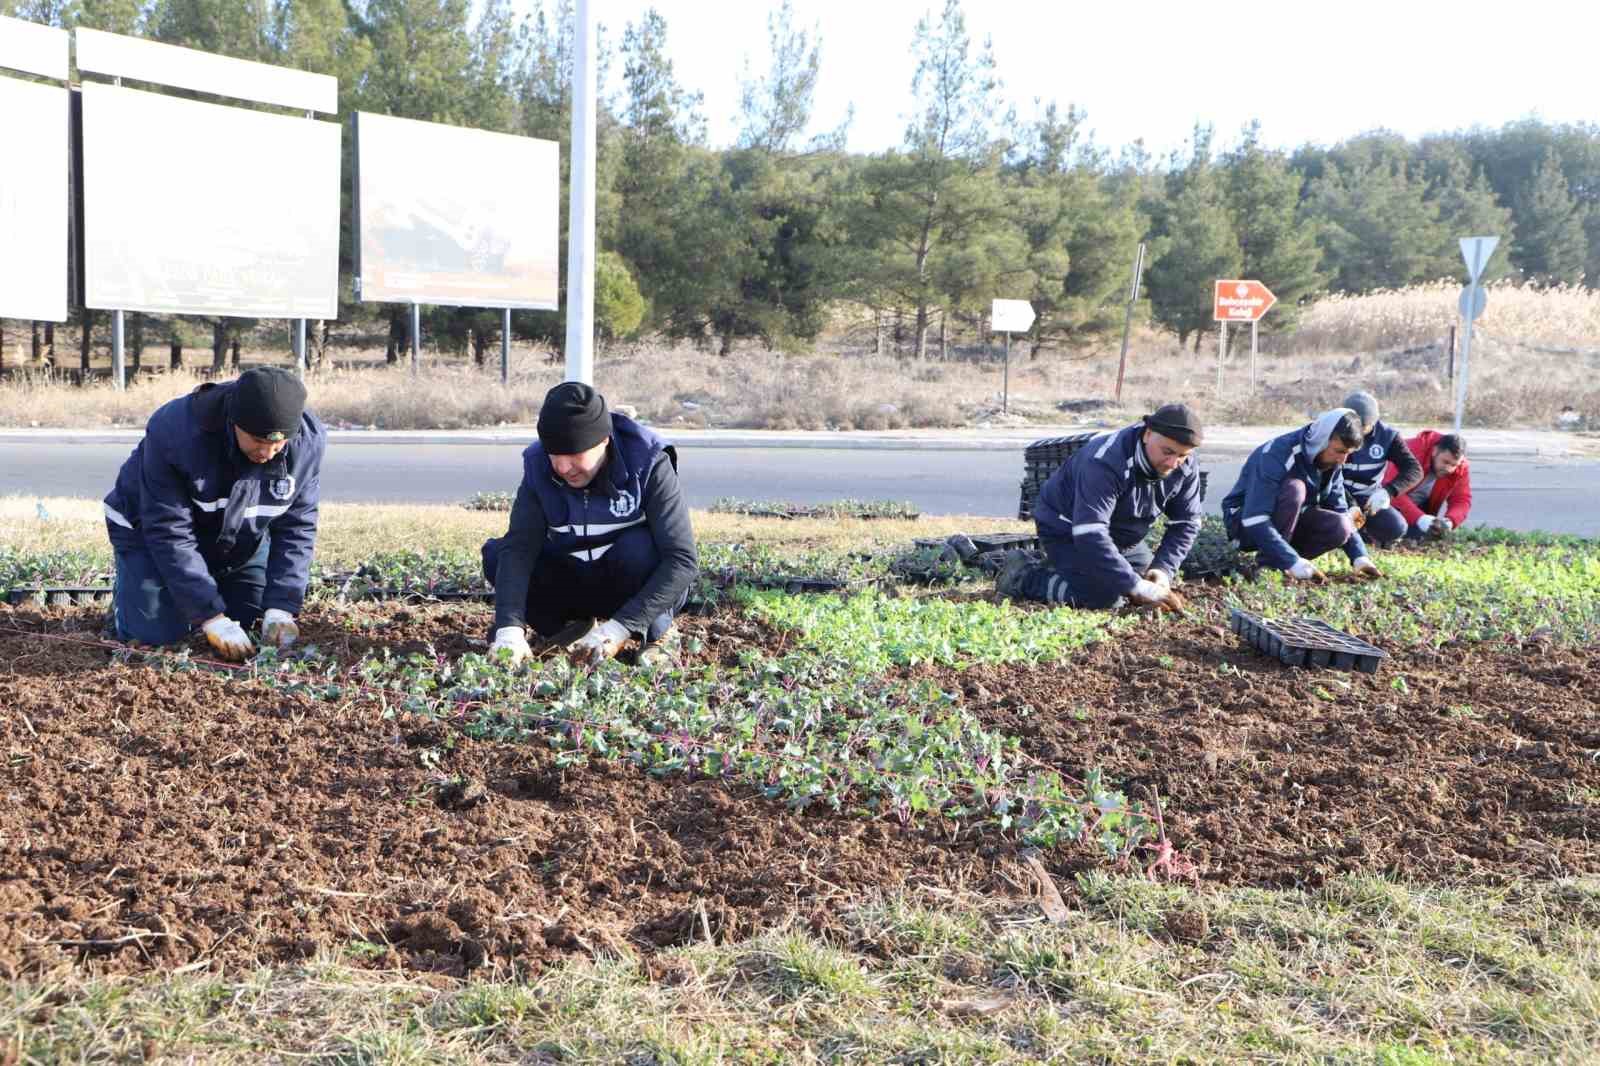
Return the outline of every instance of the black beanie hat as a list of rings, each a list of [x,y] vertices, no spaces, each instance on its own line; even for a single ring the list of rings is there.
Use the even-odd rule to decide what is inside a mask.
[[[1152,413],[1144,417],[1143,422],[1147,428],[1186,446],[1197,446],[1203,443],[1203,429],[1200,419],[1186,404],[1168,404],[1162,406]]]
[[[612,434],[612,420],[604,399],[591,385],[578,382],[565,382],[550,389],[545,398],[537,421],[537,433],[547,455],[570,455],[587,451],[603,441]]]
[[[230,412],[233,422],[247,433],[264,440],[279,441],[291,438],[299,431],[307,394],[305,387],[296,375],[285,369],[276,367],[261,367],[244,372],[236,381]]]

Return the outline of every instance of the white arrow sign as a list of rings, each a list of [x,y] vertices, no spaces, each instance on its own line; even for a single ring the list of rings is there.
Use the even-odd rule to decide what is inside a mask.
[[[1035,313],[1028,301],[1012,299],[993,299],[991,311],[991,328],[994,332],[1025,333],[1030,329],[1035,320]]]
[[[1460,248],[1472,282],[1477,282],[1499,241],[1497,235],[1459,238]]]

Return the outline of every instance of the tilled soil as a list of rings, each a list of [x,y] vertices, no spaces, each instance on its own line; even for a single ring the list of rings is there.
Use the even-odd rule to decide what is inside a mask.
[[[1171,840],[1209,882],[1270,886],[1317,885],[1336,872],[1378,872],[1418,881],[1504,880],[1600,872],[1600,658],[1593,649],[1558,649],[1544,643],[1396,650],[1376,675],[1286,667],[1246,649],[1223,627],[1195,619],[1105,642],[1061,663],[922,670],[955,691],[988,727],[1019,737],[1029,755],[1076,778],[1095,765],[1136,799],[1160,795]]]
[[[957,843],[882,823],[788,810],[716,782],[659,781],[620,764],[562,770],[547,751],[462,739],[431,719],[383,719],[370,703],[329,704],[216,675],[110,662],[109,650],[8,633],[7,625],[38,621],[0,612],[0,748],[7,754],[0,807],[0,973],[12,978],[73,960],[109,972],[292,959],[341,944],[373,964],[458,973],[484,965],[533,969],[552,957],[587,951],[645,950],[706,937],[739,937],[797,918],[819,931],[839,931],[841,912],[871,893],[914,884],[1004,890],[994,862],[1012,850],[1001,841]],[[443,643],[449,633],[423,612],[396,623],[402,642]],[[314,619],[307,634],[330,637]]]
[[[426,719],[385,719],[371,700],[325,703],[235,679],[114,661],[109,649],[59,638],[94,639],[99,621],[92,610],[0,611],[0,974],[13,977],[74,963],[109,972],[257,964],[338,948],[375,965],[460,973],[480,967],[534,969],[553,957],[741,936],[797,918],[822,932],[841,932],[850,905],[897,888],[1012,895],[1022,883],[1011,842],[790,810],[720,783],[659,780],[614,764],[561,770],[544,750],[467,740]],[[1020,736],[1029,755],[1075,776],[1094,765],[1139,799],[1158,788],[1173,841],[1212,883],[1313,885],[1335,871],[1379,871],[1417,880],[1498,879],[1600,871],[1600,667],[1592,651],[1531,646],[1397,652],[1377,676],[1289,669],[1256,656],[1198,612],[1194,618],[1101,644],[1062,663],[905,671],[936,678],[992,727]],[[375,647],[450,655],[482,648],[491,614],[482,606],[361,607],[309,613],[303,638],[344,657]],[[744,646],[781,651],[793,636],[724,611],[682,623],[703,645],[690,659],[728,661]],[[1061,849],[1045,858],[1059,876],[1088,865],[1085,851]]]

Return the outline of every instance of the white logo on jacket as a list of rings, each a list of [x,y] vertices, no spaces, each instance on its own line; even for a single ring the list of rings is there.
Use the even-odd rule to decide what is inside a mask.
[[[1368,450],[1372,458],[1377,459],[1381,458],[1385,455],[1385,450],[1382,445],[1378,443],[1373,443]]]
[[[268,490],[275,499],[282,500],[288,500],[293,497],[296,486],[296,479],[291,475],[273,479],[268,482]]]
[[[616,496],[610,501],[609,506],[610,513],[615,517],[620,518],[632,513],[637,508],[637,500],[632,493],[624,489],[619,489]]]

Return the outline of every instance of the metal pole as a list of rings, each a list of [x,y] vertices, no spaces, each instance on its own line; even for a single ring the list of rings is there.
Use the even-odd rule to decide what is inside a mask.
[[[120,310],[114,310],[112,315],[113,337],[113,382],[116,389],[121,390],[125,388],[124,333],[124,312]]]
[[[1453,385],[1455,374],[1455,357],[1457,333],[1457,327],[1453,324],[1449,327],[1447,359],[1447,381]]]
[[[1138,246],[1129,297],[1127,302],[1115,394],[1115,402],[1121,402],[1131,327],[1131,320],[1142,279],[1142,267],[1146,245],[1142,241]]]
[[[302,376],[308,371],[307,340],[307,319],[296,319],[295,332],[295,353],[297,370]]]
[[[1011,339],[1010,331],[1005,331],[1005,348],[1003,378],[1003,390],[1002,413],[1008,413],[1009,383],[1009,355]]]
[[[414,302],[411,306],[411,371],[413,378],[419,374],[420,354],[420,305]]]
[[[593,383],[594,319],[596,113],[598,57],[595,15],[592,0],[576,0],[571,135],[571,159],[565,353],[566,380]]]
[[[1257,382],[1258,331],[1258,321],[1253,319],[1251,323],[1251,385],[1252,391],[1256,390]]]
[[[1227,343],[1227,323],[1225,319],[1219,323],[1219,339],[1217,369],[1217,382],[1216,389],[1219,400],[1223,392],[1223,366]]]
[[[1462,336],[1462,349],[1459,379],[1457,383],[1457,399],[1454,423],[1454,429],[1457,433],[1461,432],[1468,387],[1470,349],[1473,333],[1473,320],[1465,317],[1461,328]],[[1477,283],[1472,283],[1468,306],[1470,310],[1475,307]]]
[[[509,366],[511,335],[511,309],[503,309],[502,325],[501,363],[500,370],[501,382],[503,386],[508,384],[509,378]]]

